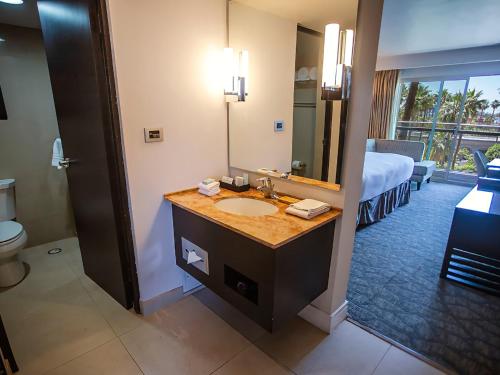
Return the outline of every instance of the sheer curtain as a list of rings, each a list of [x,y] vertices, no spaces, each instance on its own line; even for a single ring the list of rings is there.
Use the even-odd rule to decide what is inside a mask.
[[[373,86],[373,95],[369,126],[368,138],[378,138],[385,139],[388,137],[391,123],[392,113],[392,108],[397,88],[399,70],[386,70],[382,71],[376,71]]]

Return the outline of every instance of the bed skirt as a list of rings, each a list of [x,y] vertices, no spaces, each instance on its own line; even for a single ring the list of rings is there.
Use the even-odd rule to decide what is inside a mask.
[[[381,220],[391,213],[398,207],[408,204],[410,199],[410,193],[411,181],[407,180],[396,187],[369,200],[360,203],[358,208],[357,223],[359,225],[367,225]]]

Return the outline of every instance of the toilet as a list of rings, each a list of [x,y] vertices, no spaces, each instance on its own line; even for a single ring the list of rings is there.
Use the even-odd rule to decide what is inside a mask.
[[[27,242],[27,235],[22,225],[15,221],[16,216],[15,197],[15,179],[5,179],[0,181],[0,287],[5,287],[12,286],[20,282],[25,277],[25,269],[23,264],[19,261],[18,256],[19,251],[24,248]]]

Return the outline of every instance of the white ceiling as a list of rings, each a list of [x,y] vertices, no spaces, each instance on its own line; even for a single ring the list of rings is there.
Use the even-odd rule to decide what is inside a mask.
[[[232,0],[269,13],[277,15],[281,17],[293,20],[302,25],[318,31],[323,32],[326,24],[334,22],[340,24],[342,28],[354,28],[356,20],[358,0]]]
[[[379,47],[379,56],[403,55],[500,44],[500,0],[385,0]],[[325,24],[332,22],[340,23],[343,28],[355,28],[358,0],[231,0],[290,19],[321,32]],[[35,28],[40,28],[36,4],[36,0],[25,0],[23,5],[11,5],[0,2],[0,23]]]
[[[381,32],[379,44],[379,56],[386,56],[403,55],[491,45],[500,43],[500,0],[385,0]]]
[[[8,4],[0,2],[0,23],[13,25],[32,28],[40,28],[38,13],[36,7],[36,0],[24,0],[24,3],[20,5],[16,5]]]

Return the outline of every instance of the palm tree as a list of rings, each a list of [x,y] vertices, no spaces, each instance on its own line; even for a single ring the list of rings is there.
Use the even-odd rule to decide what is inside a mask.
[[[497,108],[500,107],[500,101],[495,99],[491,102],[490,107],[491,107],[493,111],[492,110],[492,115],[493,119],[495,117],[495,113]],[[500,89],[499,90],[500,92]]]
[[[480,116],[482,117],[484,116],[484,112],[488,107],[489,109],[490,104],[489,104],[488,100],[484,99],[482,100],[480,100],[478,104],[478,107],[481,111]]]
[[[444,122],[455,122],[457,119],[460,112],[461,104],[463,96],[461,92],[457,92],[451,95],[447,89],[443,89],[443,92],[441,105],[440,120]]]
[[[483,95],[483,90],[476,91],[475,87],[474,89],[468,90],[465,102],[464,110],[465,118],[472,120],[477,114],[480,109],[482,104],[487,100],[479,98]]]
[[[438,95],[430,90],[429,86],[425,86],[419,83],[416,95],[414,108],[415,114],[415,120],[425,121],[432,115],[435,103]]]

